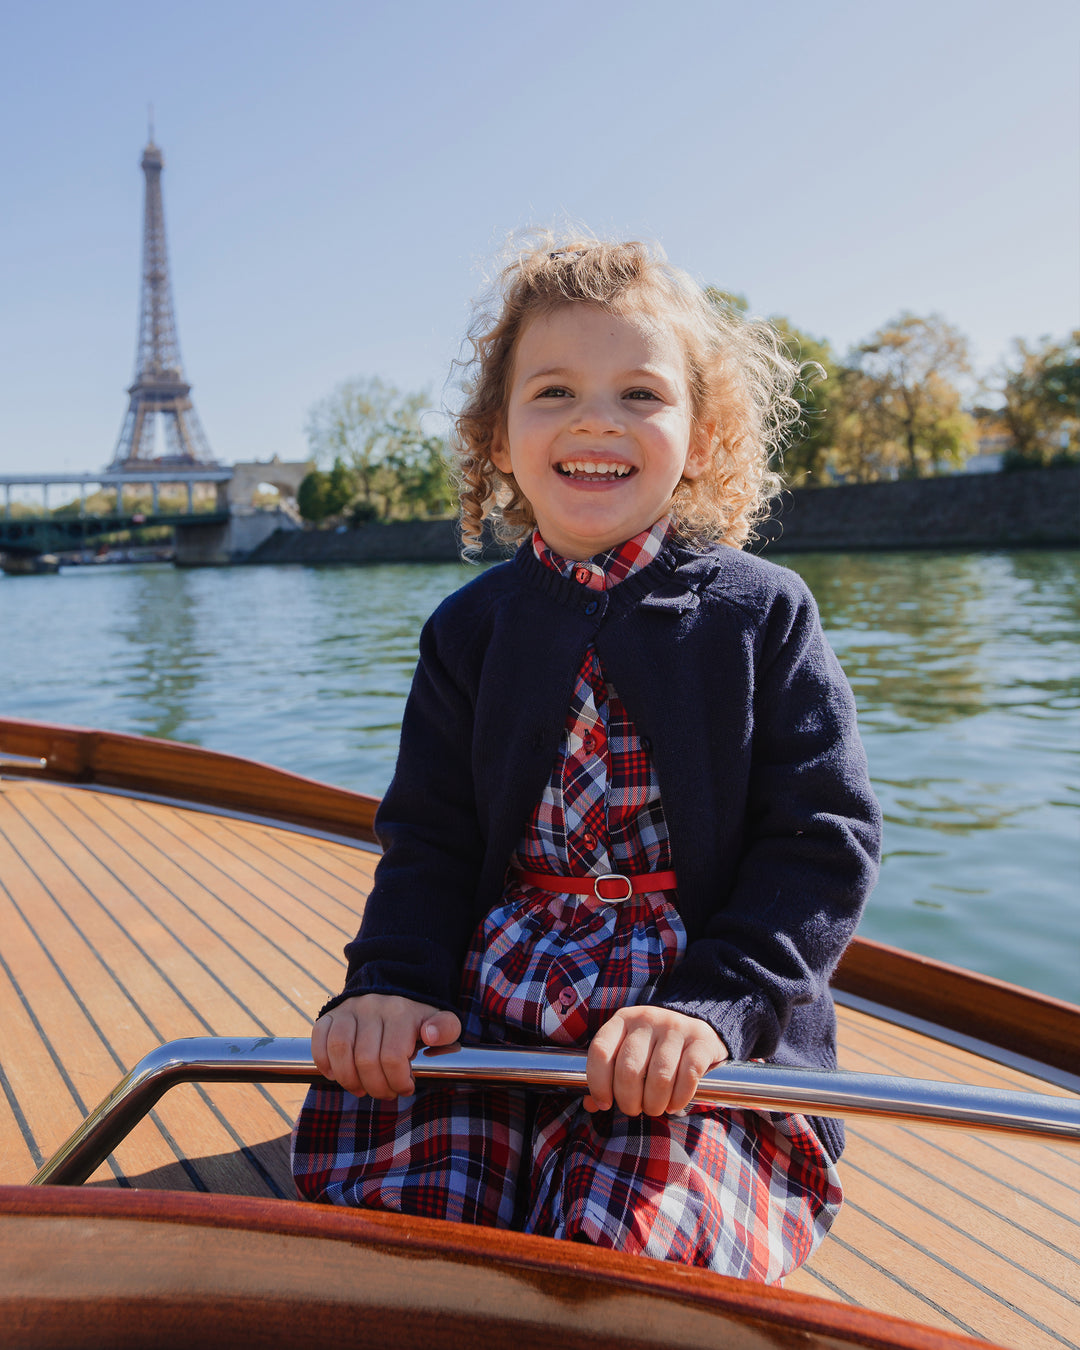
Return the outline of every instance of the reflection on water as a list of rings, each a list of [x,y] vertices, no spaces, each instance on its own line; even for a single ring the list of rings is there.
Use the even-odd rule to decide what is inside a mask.
[[[118,668],[114,666],[107,674],[115,682],[119,698],[129,704],[132,729],[142,734],[172,739],[189,739],[183,731],[197,711],[199,671],[208,654],[196,645],[197,603],[186,584],[190,575],[179,570],[161,574],[159,570],[145,572],[135,580],[129,606],[117,618],[117,633],[128,646]],[[167,575],[169,591],[162,589]]]
[[[826,628],[855,689],[870,765],[886,818],[885,865],[862,930],[868,934],[1070,998],[1080,1000],[1080,886],[1080,842],[1076,807],[1080,806],[1080,553],[1032,551],[988,554],[809,555],[785,561],[802,574],[817,596]]]
[[[1028,552],[983,554],[823,554],[784,557],[812,586],[832,641],[855,688],[874,781],[886,815],[886,861],[862,931],[870,935],[1077,1000],[1080,922],[1077,888],[1080,727],[1080,553]],[[442,597],[475,573],[459,565],[385,565],[362,568],[244,568],[192,571],[155,567],[70,569],[55,577],[0,578],[0,713],[172,737],[264,760],[363,791],[381,792],[392,771],[401,712],[415,659],[418,628]]]

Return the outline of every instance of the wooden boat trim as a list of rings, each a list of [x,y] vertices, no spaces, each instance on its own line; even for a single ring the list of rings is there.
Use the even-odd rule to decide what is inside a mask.
[[[546,1238],[421,1218],[273,1200],[160,1192],[91,1192],[68,1188],[0,1187],[1,1260],[9,1256],[12,1274],[0,1292],[0,1311],[7,1329],[19,1328],[22,1344],[87,1344],[87,1334],[108,1327],[110,1344],[233,1345],[241,1317],[245,1340],[256,1344],[472,1346],[481,1332],[510,1333],[519,1347],[556,1343],[568,1350],[612,1342],[597,1323],[624,1319],[628,1310],[658,1309],[662,1331],[636,1322],[629,1341],[640,1347],[730,1345],[758,1350],[781,1346],[826,1350],[847,1346],[894,1350],[991,1350],[989,1343],[855,1307],[679,1266]],[[172,1248],[184,1256],[181,1277],[154,1268],[154,1226],[169,1224]],[[63,1260],[66,1278],[63,1298],[44,1295],[33,1254],[44,1243],[50,1269]],[[327,1275],[334,1247],[356,1262],[351,1279],[328,1294]],[[469,1288],[480,1280],[490,1296],[463,1316],[444,1291]],[[539,1293],[553,1322],[539,1330],[520,1310],[530,1290]],[[430,1275],[435,1266],[449,1271],[443,1289]],[[364,1265],[378,1261],[382,1280],[371,1279]],[[107,1244],[112,1259],[103,1265],[96,1249]],[[266,1266],[267,1234],[278,1239]]]
[[[1069,1003],[931,958],[901,950],[867,938],[857,937],[846,951],[832,982],[840,990],[906,1013],[1029,1058],[1040,1060],[1073,1075],[1080,1075],[1080,1010]]]
[[[0,773],[5,752],[33,762],[14,765],[20,777],[107,787],[177,802],[216,807],[373,843],[376,797],[337,788],[248,759],[165,740],[17,719],[0,719]],[[855,937],[833,977],[837,989],[1080,1077],[1080,1010],[1064,1001],[865,938]]]
[[[376,843],[373,825],[377,798],[338,788],[252,760],[180,743],[133,735],[13,719],[0,719],[0,772],[5,754],[24,757],[29,763],[11,766],[23,777],[67,783],[101,785],[167,798],[235,809],[315,829],[331,829],[345,836]],[[45,759],[45,766],[32,762]]]

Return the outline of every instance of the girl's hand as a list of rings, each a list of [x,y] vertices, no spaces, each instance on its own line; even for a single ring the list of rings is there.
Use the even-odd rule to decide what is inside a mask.
[[[436,1046],[452,1044],[461,1034],[461,1024],[455,1014],[398,996],[367,994],[347,999],[314,1022],[311,1040],[312,1054],[318,1071],[358,1097],[369,1095],[383,1100],[412,1094],[416,1089],[409,1063],[419,1045]]]
[[[587,1111],[607,1110],[614,1103],[623,1114],[658,1116],[683,1110],[691,1101],[703,1074],[728,1058],[728,1050],[716,1032],[704,1021],[661,1007],[645,1005],[621,1009],[600,1029],[589,1046],[586,1068],[589,1092],[582,1103]]]

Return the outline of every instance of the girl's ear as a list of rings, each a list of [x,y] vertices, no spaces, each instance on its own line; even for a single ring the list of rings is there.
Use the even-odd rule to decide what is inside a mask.
[[[498,426],[493,435],[490,450],[490,459],[501,472],[508,475],[512,474],[511,459],[504,428]]]
[[[711,462],[716,424],[715,420],[704,423],[694,423],[691,433],[690,443],[682,477],[688,480],[694,480],[707,470]]]

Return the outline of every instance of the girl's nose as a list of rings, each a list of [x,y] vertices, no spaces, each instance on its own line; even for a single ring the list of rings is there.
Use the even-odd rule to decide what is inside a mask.
[[[582,399],[577,405],[571,424],[571,430],[591,434],[617,434],[623,432],[623,422],[617,401],[601,396]]]

